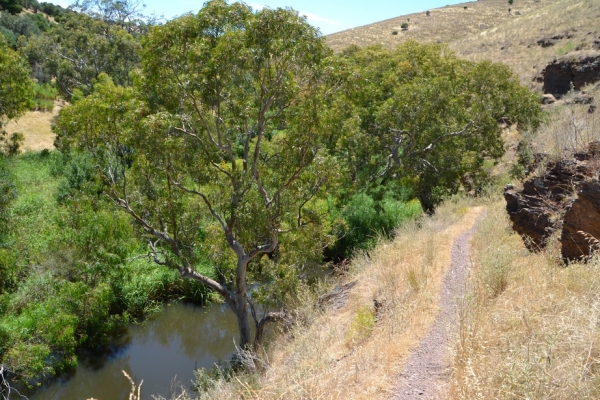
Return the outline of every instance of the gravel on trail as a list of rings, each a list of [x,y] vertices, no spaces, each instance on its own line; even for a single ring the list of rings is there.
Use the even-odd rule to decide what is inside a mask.
[[[398,380],[393,400],[419,399],[436,400],[445,398],[448,381],[451,373],[449,355],[449,349],[452,344],[458,329],[458,317],[457,301],[463,298],[466,291],[467,282],[470,266],[470,241],[473,236],[476,223],[473,226],[455,239],[452,246],[451,265],[445,276],[439,302],[440,309],[433,326],[419,345],[410,355]]]

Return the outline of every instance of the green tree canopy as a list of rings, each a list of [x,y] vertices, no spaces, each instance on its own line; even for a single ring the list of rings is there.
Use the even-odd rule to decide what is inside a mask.
[[[247,281],[267,277],[271,292],[285,293],[297,279],[299,271],[320,260],[322,249],[328,242],[324,197],[328,183],[336,179],[336,164],[323,148],[324,136],[321,114],[335,92],[329,62],[330,52],[317,31],[291,10],[265,9],[255,13],[243,3],[228,4],[222,0],[213,0],[196,15],[187,15],[152,29],[143,41],[142,70],[135,88],[123,89],[103,77],[92,95],[63,110],[57,125],[60,145],[65,149],[74,144],[87,148],[96,159],[106,181],[108,194],[116,204],[132,216],[141,230],[151,239],[152,256],[156,262],[178,269],[182,276],[200,281],[220,294],[238,318],[241,348],[251,344],[250,314],[256,326],[255,343],[259,342],[266,322],[283,317],[275,312],[260,314],[248,292]],[[199,273],[195,266],[202,255],[210,256],[218,270],[213,277]],[[273,305],[274,296],[263,298]]]
[[[460,60],[444,45],[430,44],[422,45],[410,40],[391,52],[379,47],[349,49],[343,54],[352,72],[346,96],[338,100],[339,128],[345,132],[339,146],[355,181],[367,184],[387,179],[399,180],[415,190],[424,210],[431,211],[445,195],[455,193],[465,179],[476,185],[482,180],[484,160],[500,158],[504,151],[499,121],[524,127],[534,126],[539,122],[540,108],[536,96],[520,84],[507,66],[486,61],[479,63]]]
[[[40,64],[46,73],[56,77],[56,81],[60,90],[66,98],[70,99],[76,89],[80,90],[85,95],[91,93],[96,79],[100,73],[107,73],[118,85],[131,85],[130,72],[139,66],[139,55],[140,45],[127,31],[117,26],[113,26],[103,21],[94,19],[83,14],[68,13],[64,17],[63,23],[55,26],[43,35],[33,37],[28,42],[23,51],[28,57],[31,65]]]
[[[104,21],[109,24],[118,26],[132,34],[142,33],[146,33],[149,26],[154,24],[156,17],[147,17],[143,12],[146,6],[139,0],[76,0],[69,8],[86,14],[96,19]]]
[[[3,10],[8,12],[12,14],[17,14],[21,12],[22,11],[22,7],[19,1],[20,0],[0,0],[0,10]]]
[[[8,120],[19,117],[22,113],[28,109],[29,102],[33,95],[33,83],[30,77],[30,72],[26,61],[16,52],[10,48],[2,36],[0,36],[0,132],[4,135],[3,127]]]

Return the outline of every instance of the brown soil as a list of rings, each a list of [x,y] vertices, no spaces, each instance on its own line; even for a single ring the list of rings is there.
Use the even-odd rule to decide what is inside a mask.
[[[452,248],[452,256],[451,266],[444,279],[444,284],[439,298],[440,310],[432,328],[412,354],[410,355],[398,380],[396,392],[393,399],[401,400],[417,398],[422,399],[439,399],[445,397],[446,389],[451,372],[450,368],[449,349],[454,339],[458,326],[458,319],[457,300],[463,297],[466,292],[466,286],[470,265],[470,241],[474,233],[475,223],[473,226],[455,239]]]

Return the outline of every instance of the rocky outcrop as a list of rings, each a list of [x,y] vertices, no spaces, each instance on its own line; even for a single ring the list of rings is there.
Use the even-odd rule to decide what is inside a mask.
[[[577,199],[570,204],[564,216],[561,238],[561,250],[563,258],[570,260],[578,259],[589,255],[594,250],[600,250],[596,238],[600,238],[600,182],[596,179],[583,182],[578,186]]]
[[[555,45],[560,40],[564,38],[564,35],[556,35],[552,37],[546,37],[539,39],[536,43],[538,46],[543,47],[550,47]]]
[[[600,142],[591,142],[585,151],[576,153],[573,158],[550,162],[545,155],[537,155],[527,170],[532,171],[524,181],[522,190],[515,190],[510,184],[505,190],[506,208],[512,222],[514,230],[522,236],[527,247],[533,251],[543,249],[554,232],[559,231],[561,235],[561,252],[565,260],[577,260],[590,254],[590,241],[592,237],[600,238],[600,182],[598,178],[600,167]]]
[[[572,89],[579,90],[585,85],[600,81],[600,52],[595,51],[593,52],[578,52],[570,53],[548,65],[542,72],[544,93],[548,93],[553,94],[556,98],[560,98]]]

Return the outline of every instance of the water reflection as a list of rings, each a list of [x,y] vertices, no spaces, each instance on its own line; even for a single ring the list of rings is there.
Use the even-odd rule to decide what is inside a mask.
[[[152,393],[167,396],[174,385],[181,384],[185,387],[189,387],[193,376],[193,369],[201,367],[211,368],[215,361],[229,358],[234,350],[233,339],[237,340],[237,325],[233,313],[224,305],[214,305],[204,308],[183,304],[175,303],[168,306],[160,313],[140,326],[131,326],[108,353],[82,355],[77,369],[71,376],[60,379],[29,398],[33,400],[77,400],[93,398],[100,400],[112,400],[127,399],[131,388],[128,380],[123,375],[121,371],[125,370],[138,384],[143,378],[142,393],[143,399],[152,399]]]

